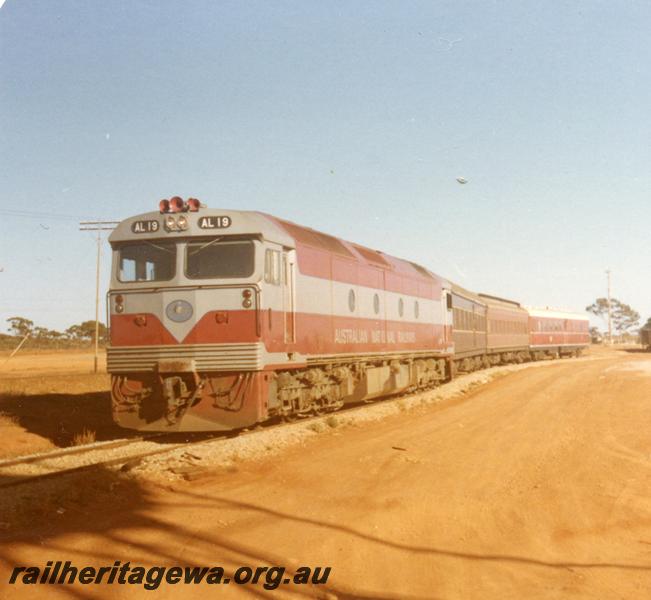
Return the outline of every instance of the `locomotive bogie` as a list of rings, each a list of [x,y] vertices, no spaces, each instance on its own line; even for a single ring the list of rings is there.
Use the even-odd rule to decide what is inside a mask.
[[[114,421],[123,428],[154,431],[228,431],[253,425],[267,419],[272,378],[270,374],[262,372],[208,373],[200,375],[185,373],[148,374],[138,373],[112,376],[112,398]]]

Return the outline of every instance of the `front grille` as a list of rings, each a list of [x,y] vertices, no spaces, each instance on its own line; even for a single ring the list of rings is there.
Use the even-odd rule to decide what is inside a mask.
[[[260,370],[262,367],[263,343],[248,343],[246,344],[202,344],[167,346],[163,345],[153,346],[109,347],[107,351],[107,369],[109,373],[119,373],[139,371],[155,371],[159,361],[182,360],[188,361],[193,359],[197,371],[247,371]]]

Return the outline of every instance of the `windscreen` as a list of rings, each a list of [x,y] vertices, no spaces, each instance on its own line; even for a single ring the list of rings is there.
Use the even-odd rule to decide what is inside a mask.
[[[220,239],[198,241],[191,241],[187,243],[185,273],[188,278],[199,279],[247,278],[254,273],[254,243],[248,240],[230,241],[224,241]]]
[[[119,270],[118,277],[121,282],[145,282],[166,281],[172,279],[175,271],[176,253],[176,244],[167,242],[141,242],[143,243],[123,245],[119,249]]]

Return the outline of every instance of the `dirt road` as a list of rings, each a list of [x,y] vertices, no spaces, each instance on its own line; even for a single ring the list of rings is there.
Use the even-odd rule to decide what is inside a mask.
[[[321,593],[321,597],[398,599],[651,598],[651,360],[648,355],[620,353],[614,357],[582,362],[570,362],[520,371],[475,390],[463,399],[407,412],[378,423],[328,432],[271,460],[241,463],[236,470],[161,490],[116,483],[123,505],[108,497],[96,507],[79,507],[78,515],[53,515],[49,525],[20,540],[1,541],[0,585],[5,585],[12,565],[44,565],[47,560],[70,560],[79,565],[112,565],[115,560],[146,565],[223,565],[229,573],[239,565],[332,566],[332,573],[324,591],[290,586],[268,593],[259,585],[246,588],[227,584],[200,591],[220,597],[272,596],[293,598]],[[5,597],[97,597],[118,598],[144,595],[143,587],[116,586],[104,587],[13,586],[0,591]],[[154,594],[158,599],[198,596],[196,586],[162,585]]]

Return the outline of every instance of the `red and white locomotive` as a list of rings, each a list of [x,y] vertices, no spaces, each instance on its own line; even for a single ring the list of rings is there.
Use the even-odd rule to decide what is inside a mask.
[[[574,353],[588,344],[587,317],[564,317],[564,338],[555,333],[540,340],[535,337],[547,321],[540,311],[529,313],[517,303],[464,290],[419,265],[259,212],[207,209],[195,199],[174,198],[160,202],[159,210],[123,220],[110,236],[113,264],[108,302],[111,323],[107,365],[112,379],[113,416],[120,426],[144,430],[227,430],[245,427],[275,417],[292,417],[337,409],[347,404],[434,385],[451,378],[457,370],[469,371],[483,366]]]

